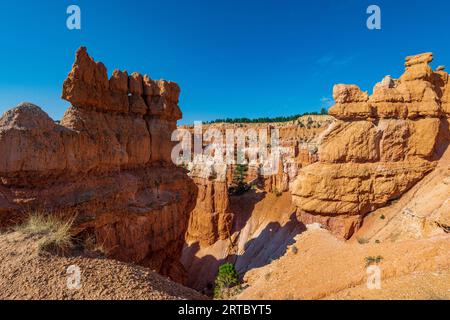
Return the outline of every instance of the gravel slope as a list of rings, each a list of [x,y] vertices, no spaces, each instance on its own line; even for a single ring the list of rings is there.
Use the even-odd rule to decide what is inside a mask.
[[[247,288],[236,298],[241,299],[292,299],[297,300],[314,299],[450,299],[450,235],[443,235],[433,238],[399,242],[373,243],[361,244],[341,241],[337,239],[326,230],[308,230],[297,237],[296,242],[284,256],[268,265],[258,269],[254,269],[246,274],[245,279]],[[381,290],[369,290],[366,285],[367,281],[366,258],[381,256],[382,260],[379,264],[381,271]],[[291,249],[295,246],[296,250]]]
[[[42,299],[51,300],[98,300],[109,300],[113,299],[126,300],[163,300],[186,299],[191,300],[204,299],[206,298],[193,290],[186,288],[167,279],[145,268],[103,258],[94,255],[90,257],[85,254],[63,257],[40,251],[38,247],[38,238],[26,236],[16,232],[8,234],[0,235],[0,299],[6,300],[17,299],[38,300]],[[81,290],[69,290],[67,286],[68,277],[67,270],[70,265],[77,265],[81,271]]]

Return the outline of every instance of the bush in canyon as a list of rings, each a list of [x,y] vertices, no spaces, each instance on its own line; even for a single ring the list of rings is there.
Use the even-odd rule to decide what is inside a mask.
[[[247,175],[248,169],[248,165],[238,164],[240,165],[237,165],[233,173],[233,184],[231,188],[230,189],[230,193],[233,194],[237,195],[241,195],[248,191],[249,189],[248,185],[246,182]]]
[[[362,245],[364,244],[368,244],[370,241],[368,239],[361,237],[357,237],[357,242]]]
[[[214,294],[214,299],[225,299],[228,297],[232,296],[233,288],[239,287],[240,283],[238,274],[234,265],[230,263],[227,263],[220,266],[219,269],[218,274],[215,281]]]
[[[368,266],[381,263],[384,259],[383,257],[379,255],[380,256],[369,256],[365,258],[366,263],[366,267],[368,267]]]
[[[280,197],[284,194],[276,188],[274,188],[273,193],[276,195],[274,196]]]

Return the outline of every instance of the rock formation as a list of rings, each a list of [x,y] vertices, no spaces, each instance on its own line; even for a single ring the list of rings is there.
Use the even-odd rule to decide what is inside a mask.
[[[441,70],[434,72],[429,65],[433,57],[431,52],[406,58],[406,72],[397,80],[387,77],[380,83],[376,85],[371,96],[354,85],[335,85],[333,93],[336,105],[330,109],[330,114],[339,119],[327,132],[319,148],[319,162],[304,168],[293,186],[293,200],[298,209],[298,215],[304,223],[319,222],[344,238],[349,238],[360,226],[363,218],[366,214],[400,197],[433,169],[442,152],[441,146],[449,144],[444,138],[448,131],[448,95],[449,89],[447,73]]]
[[[303,230],[304,225],[296,220],[295,208],[291,206],[291,197],[288,192],[300,168],[317,161],[317,149],[321,135],[335,119],[328,116],[305,116],[296,121],[283,123],[237,124],[214,124],[202,126],[205,132],[212,128],[216,129],[224,135],[227,129],[266,131],[269,138],[271,129],[279,129],[280,143],[282,148],[278,172],[270,176],[261,176],[260,164],[249,165],[246,181],[256,187],[241,196],[233,196],[228,193],[228,189],[232,184],[235,166],[216,163],[213,157],[204,157],[201,161],[194,157],[193,161],[185,164],[198,188],[196,206],[191,215],[181,262],[188,272],[188,286],[206,293],[210,292],[219,267],[224,262],[234,262],[239,273],[244,274],[250,269],[262,266],[279,257],[285,252],[286,244],[291,243],[294,236]],[[193,128],[184,126],[180,129],[186,129],[193,133]],[[204,148],[208,143],[204,141]]]
[[[323,135],[328,128],[335,120],[333,117],[324,115],[309,115],[301,117],[292,123],[276,126],[279,131],[280,149],[280,163],[276,174],[264,177],[264,189],[268,192],[278,193],[283,192],[289,192],[298,174],[300,169],[318,161],[317,151]]]
[[[180,282],[184,279],[184,271],[179,261],[190,212],[194,208],[197,188],[184,169],[175,167],[170,158],[172,148],[171,135],[181,114],[178,104],[180,89],[175,83],[162,80],[154,81],[135,72],[130,76],[125,72],[115,70],[109,80],[105,66],[89,57],[85,48],[80,48],[76,55],[76,60],[70,73],[64,84],[62,97],[71,103],[59,125],[38,107],[30,104],[23,104],[5,113],[0,120],[0,222],[3,227],[19,221],[25,212],[39,210],[77,214],[77,236],[93,236],[114,258],[147,266]]]
[[[227,170],[226,165],[218,165],[203,163],[190,164],[190,171],[189,175],[197,185],[198,191],[195,208],[191,214],[186,239],[187,242],[193,242],[198,241],[201,246],[209,246],[220,240],[227,239],[231,234],[232,230],[233,215],[230,209],[227,180],[226,175]]]
[[[109,79],[104,65],[94,61],[82,47],[64,84],[62,97],[72,104],[59,124],[55,122],[39,107],[26,103],[6,112],[0,120],[0,227],[8,227],[19,222],[28,212],[39,211],[76,214],[76,229],[73,235],[81,239],[93,237],[113,258],[146,266],[181,283],[186,282],[198,289],[205,289],[211,284],[221,263],[228,261],[235,263],[240,274],[261,267],[283,256],[298,234],[304,232],[307,225],[318,223],[347,240],[360,228],[365,215],[400,198],[436,167],[449,143],[450,90],[449,77],[442,67],[434,72],[429,65],[433,57],[431,53],[408,57],[404,74],[398,80],[388,76],[375,86],[371,96],[355,85],[336,85],[333,93],[336,104],[330,111],[331,116],[306,116],[290,123],[276,124],[213,124],[222,133],[231,128],[263,130],[279,129],[281,153],[278,172],[271,176],[261,176],[261,164],[250,164],[247,180],[257,187],[242,196],[230,196],[228,190],[232,181],[234,167],[208,160],[188,163],[186,169],[173,165],[171,157],[172,148],[171,135],[182,115],[178,105],[180,89],[176,83],[161,80],[155,81],[146,75],[115,70]],[[448,193],[447,179],[438,183],[441,203],[438,213],[427,215],[427,223],[438,224],[439,232],[448,230],[447,202],[443,201]],[[430,194],[413,207],[417,209],[426,207],[426,200],[437,194],[424,187]],[[447,162],[441,162],[440,172],[448,172]],[[391,230],[400,223],[390,225]]]
[[[277,173],[272,175],[262,175],[261,170],[261,163],[257,162],[249,165],[246,179],[248,183],[260,183],[266,192],[285,192],[289,191],[292,184],[295,179],[300,168],[318,161],[317,152],[321,137],[324,132],[335,120],[333,117],[324,115],[310,115],[303,116],[294,121],[282,123],[219,123],[202,125],[203,134],[211,129],[219,131],[224,138],[227,130],[234,130],[235,133],[240,132],[247,134],[252,131],[258,134],[262,131],[266,132],[269,142],[271,138],[271,130],[278,130],[280,147],[280,161]],[[223,168],[213,168],[205,162],[191,167],[189,169],[195,168],[195,175],[200,176],[207,175],[216,169],[222,172]],[[223,180],[227,182],[228,188],[232,183],[235,165],[228,165],[226,168],[226,175]],[[193,137],[194,131],[193,126],[180,126],[179,128],[183,130],[188,130]],[[207,141],[203,141],[204,148],[210,143]],[[205,169],[200,169],[201,166],[209,167]],[[208,179],[214,179],[211,175]],[[193,140],[190,146],[193,147]],[[267,153],[270,154],[270,148]]]
[[[206,125],[202,127],[204,133],[216,128],[224,137],[227,129],[242,130],[245,134],[249,129],[259,133],[262,130],[267,132],[267,136],[270,141],[270,129],[279,129],[279,138],[281,145],[281,156],[277,174],[262,177],[260,170],[260,163],[249,165],[246,179],[248,183],[255,184],[267,192],[278,194],[289,191],[292,183],[297,176],[299,168],[317,161],[317,149],[321,134],[335,119],[329,116],[303,116],[295,121],[284,123],[233,124],[223,123]],[[235,165],[229,165],[214,163],[214,157],[207,157],[203,161],[195,160],[184,164],[190,172],[189,175],[198,187],[198,194],[195,208],[191,215],[189,226],[186,237],[187,243],[199,242],[201,247],[209,246],[220,240],[224,240],[232,236],[233,217],[241,213],[231,211],[228,189],[232,184]],[[194,132],[193,127],[185,126],[180,126],[180,129],[188,130],[193,137]],[[208,141],[203,141],[204,148],[208,145]],[[192,140],[191,147],[195,144]]]

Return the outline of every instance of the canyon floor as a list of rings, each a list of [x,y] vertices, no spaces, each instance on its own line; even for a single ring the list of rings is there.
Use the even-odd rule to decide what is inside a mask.
[[[352,238],[346,241],[338,239],[328,231],[320,228],[316,225],[310,225],[307,231],[301,233],[295,237],[295,243],[290,245],[284,256],[261,268],[254,269],[246,274],[245,279],[248,286],[237,298],[242,299],[434,299],[450,299],[450,236],[447,228],[435,220],[441,213],[441,220],[449,213],[450,177],[450,148],[447,147],[436,167],[431,173],[399,199],[371,213],[366,217],[362,226]],[[366,258],[382,256],[379,266],[381,270],[381,289],[368,289],[367,283]]]
[[[286,193],[280,196],[270,194],[256,204],[251,218],[243,223],[247,226],[242,231],[248,235],[257,234],[258,242],[253,240],[247,256],[243,255],[235,260],[236,264],[249,271],[245,273],[242,292],[233,298],[239,300],[279,299],[284,300],[324,299],[349,300],[359,299],[450,300],[450,243],[448,233],[419,239],[391,239],[387,236],[381,241],[370,235],[379,234],[401,215],[401,211],[394,212],[393,208],[384,208],[382,212],[392,211],[388,219],[381,219],[377,211],[368,218],[368,224],[349,241],[341,240],[316,224],[307,226],[297,234],[289,225],[290,196]],[[145,300],[171,300],[175,299],[200,300],[209,299],[196,291],[176,283],[146,268],[105,258],[102,254],[94,252],[80,252],[62,256],[39,250],[39,237],[26,235],[15,232],[0,235],[0,290],[2,299],[19,299],[94,300],[98,299]],[[194,271],[203,278],[214,277],[216,268],[226,260],[212,259],[215,255],[220,256],[227,244],[218,242],[213,247],[196,253],[198,258]],[[383,260],[379,264],[381,271],[381,289],[367,289],[366,257],[382,256]],[[82,271],[82,289],[70,291],[67,286],[67,267],[76,264]],[[249,198],[259,198],[251,193],[234,200],[234,205],[248,203]],[[408,230],[401,233],[404,238],[408,235]]]
[[[423,223],[409,218],[402,209],[402,205],[407,206],[413,203],[400,201],[370,214],[362,229],[349,240],[340,239],[317,224],[305,225],[303,229],[293,218],[289,192],[279,196],[268,194],[262,198],[256,193],[250,193],[232,201],[232,207],[239,206],[245,210],[245,205],[252,207],[251,215],[236,223],[242,227],[234,236],[236,243],[235,254],[231,255],[228,241],[219,241],[209,247],[199,249],[192,243],[184,253],[184,259],[193,254],[196,258],[186,265],[191,276],[189,285],[195,288],[203,288],[208,279],[213,279],[218,266],[225,262],[233,262],[243,277],[243,291],[234,298],[240,300],[301,300],[334,299],[351,300],[358,299],[405,300],[426,299],[450,299],[450,236],[437,226],[434,235],[426,236],[417,233]],[[367,258],[382,256],[382,261],[378,265],[381,271],[381,289],[368,289]],[[419,189],[432,187],[427,183],[423,183],[410,191],[411,195]],[[429,193],[424,192],[415,198],[415,203],[421,201],[422,197],[430,197]],[[440,175],[441,179],[445,179],[445,175]],[[433,175],[428,178],[433,182]]]
[[[250,271],[246,276],[246,282],[250,285],[237,298],[242,299],[398,299],[450,299],[450,275],[449,271],[450,249],[450,244],[447,237],[439,237],[418,241],[406,241],[401,243],[371,244],[346,243],[338,240],[324,230],[309,230],[297,237],[296,242],[285,256],[265,267]],[[366,257],[372,257],[382,256],[384,260],[378,265],[381,269],[381,289],[367,289]]]

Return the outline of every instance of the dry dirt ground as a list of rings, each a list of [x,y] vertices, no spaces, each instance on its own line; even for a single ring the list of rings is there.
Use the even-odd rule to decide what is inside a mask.
[[[298,235],[284,256],[261,268],[252,270],[245,275],[246,289],[236,298],[241,299],[434,299],[450,299],[450,236],[449,232],[450,216],[450,148],[446,149],[438,163],[436,169],[416,185],[400,199],[394,201],[384,208],[378,209],[365,218],[363,226],[351,240],[345,242],[338,239],[328,232],[315,226]],[[369,290],[367,286],[368,274],[365,260],[370,257],[382,257],[378,265],[381,270],[381,289]]]
[[[186,288],[144,268],[103,258],[97,254],[90,257],[87,254],[67,257],[58,256],[39,249],[37,237],[27,236],[16,232],[0,235],[0,299],[6,300],[15,299],[37,300],[35,299],[58,300],[78,299],[87,300],[108,300],[112,299],[127,300],[149,300],[204,299],[206,298],[193,290]],[[69,290],[67,286],[68,277],[67,270],[70,265],[77,265],[81,271],[81,290]]]
[[[296,237],[296,242],[285,256],[264,267],[250,271],[245,277],[248,287],[239,295],[238,299],[419,299],[450,299],[450,240],[449,235],[442,235],[426,239],[399,242],[375,243],[362,244],[340,241],[333,236],[327,231],[320,229],[311,229]],[[381,290],[368,290],[367,281],[366,257],[382,257],[382,261],[378,264],[381,269]]]
[[[239,256],[234,261],[239,272],[244,275],[244,289],[237,299],[403,299],[450,299],[450,235],[438,228],[426,234],[417,234],[416,221],[404,220],[401,208],[397,208],[398,203],[382,210],[375,212],[369,216],[362,230],[349,241],[339,240],[329,232],[313,225],[306,231],[298,231],[288,228],[293,211],[288,193],[280,197],[268,194],[252,207],[251,216],[247,218],[241,216],[239,235],[236,240]],[[226,261],[228,242],[219,242],[210,247],[203,248],[196,253],[198,260],[193,266],[193,275],[203,275],[194,279],[204,279],[208,272],[217,270],[218,265],[211,268],[211,264],[221,261]],[[381,290],[368,290],[367,285],[368,277],[365,258],[382,256],[379,266],[381,270]],[[416,201],[432,196],[426,192],[419,192],[422,197],[414,196]],[[274,255],[287,245],[286,253]],[[435,195],[434,202],[446,201]],[[246,195],[241,199],[248,201],[252,195]],[[445,175],[439,174],[440,179],[446,179]],[[423,214],[430,210],[417,210]],[[407,204],[411,205],[411,200],[407,199]],[[384,213],[385,219],[379,218]],[[246,204],[239,203],[240,208]],[[424,189],[422,184],[417,187]]]

